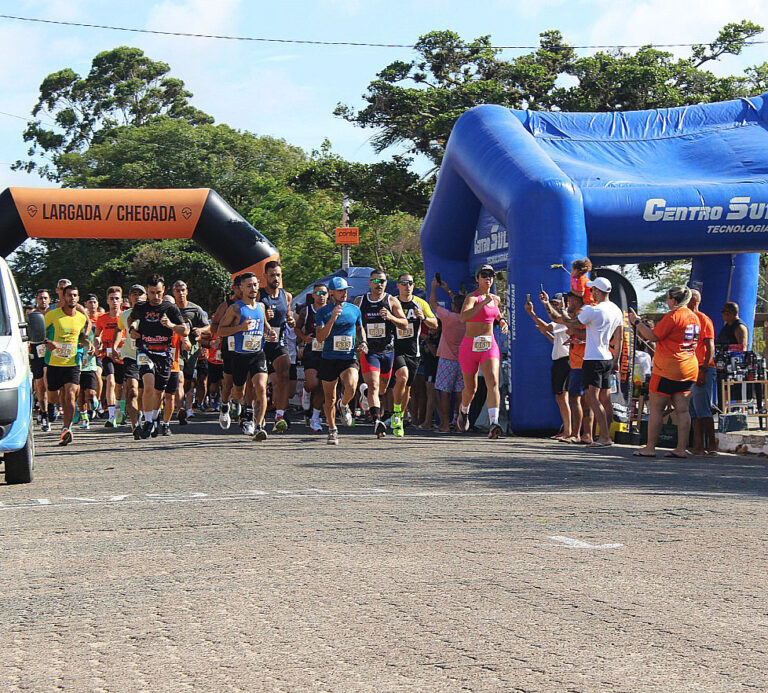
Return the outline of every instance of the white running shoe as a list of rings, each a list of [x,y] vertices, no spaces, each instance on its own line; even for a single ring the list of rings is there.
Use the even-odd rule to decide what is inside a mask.
[[[253,437],[255,430],[255,426],[252,420],[248,420],[243,423],[242,427],[242,431],[244,435]]]
[[[329,429],[327,441],[327,445],[338,445],[339,441],[338,440],[338,433],[337,429]]]
[[[312,418],[309,422],[309,427],[311,431],[315,433],[319,433],[323,431],[323,427],[321,421],[318,419]]]
[[[353,419],[352,414],[350,410],[349,405],[344,405],[339,401],[338,409],[341,421],[345,426],[353,426]]]
[[[226,406],[226,410],[220,411],[219,416],[219,423],[221,428],[225,430],[229,429],[231,424],[231,420],[230,415],[229,406]]]
[[[368,387],[366,383],[362,383],[359,387],[359,396],[360,408],[366,413],[369,409],[369,403],[367,397]]]

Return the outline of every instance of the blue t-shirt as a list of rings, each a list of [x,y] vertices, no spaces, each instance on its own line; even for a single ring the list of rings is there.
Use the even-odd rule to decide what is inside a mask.
[[[354,304],[346,302],[342,304],[342,311],[334,323],[329,335],[324,341],[322,357],[326,359],[350,360],[355,358],[356,330],[357,326],[362,326],[362,315],[360,309]],[[315,325],[319,327],[323,326],[330,320],[334,305],[329,303],[318,310],[315,315]]]
[[[255,324],[254,329],[244,332],[238,332],[234,334],[234,351],[239,354],[251,354],[263,350],[263,343],[265,319],[265,309],[263,304],[257,303],[255,308],[251,308],[239,300],[236,304],[239,308],[240,312],[240,318],[239,325],[249,320],[253,320]]]

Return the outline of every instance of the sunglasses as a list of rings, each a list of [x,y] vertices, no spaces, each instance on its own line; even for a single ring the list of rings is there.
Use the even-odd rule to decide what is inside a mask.
[[[414,285],[415,282],[412,280],[403,280],[398,283],[404,286],[409,286]]]
[[[318,296],[326,296],[328,295],[327,291],[315,291],[314,294]]]
[[[369,281],[373,284],[386,284],[387,280],[388,279],[382,278],[374,278]]]
[[[486,279],[493,279],[496,273],[492,272],[484,271],[479,274],[480,277]]]

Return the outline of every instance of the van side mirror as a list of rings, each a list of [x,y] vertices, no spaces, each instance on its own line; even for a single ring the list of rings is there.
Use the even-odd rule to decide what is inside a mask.
[[[46,338],[45,320],[43,314],[36,312],[32,312],[27,315],[26,332],[26,341],[30,341],[34,343],[44,342]]]

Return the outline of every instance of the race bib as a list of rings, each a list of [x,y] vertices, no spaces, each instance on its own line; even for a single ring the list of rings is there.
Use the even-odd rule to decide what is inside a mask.
[[[111,358],[113,350],[111,347],[107,347],[106,350],[106,356]]]
[[[407,327],[403,328],[397,327],[396,331],[396,335],[398,339],[406,339],[414,337],[414,323],[409,323]]]
[[[261,335],[255,333],[251,333],[245,332],[243,340],[243,350],[248,351],[258,351],[261,349],[262,341]]]
[[[235,351],[235,341],[234,334],[233,336],[229,336],[227,339],[228,349],[231,351]]]
[[[55,354],[58,358],[65,359],[71,359],[74,354],[74,345],[67,343],[65,344],[59,344],[55,350]]]
[[[318,341],[316,338],[313,338],[311,347],[312,351],[317,352],[321,352],[323,349],[323,342]]]
[[[386,333],[386,327],[385,323],[370,323],[366,325],[367,335],[369,339],[381,338],[385,337]]]
[[[40,344],[36,346],[36,353],[38,358],[45,358],[46,348],[45,344]]]
[[[352,336],[335,336],[333,339],[333,350],[340,352],[348,352],[352,350],[353,346],[353,340]]]
[[[473,352],[484,352],[488,351],[492,348],[493,342],[493,337],[489,335],[485,336],[478,336],[473,338],[472,349]]]
[[[222,353],[220,349],[216,349],[214,357],[215,362],[216,361],[222,361]]]
[[[152,369],[153,364],[150,358],[146,354],[142,353],[137,353],[137,364],[140,366],[146,366]]]

